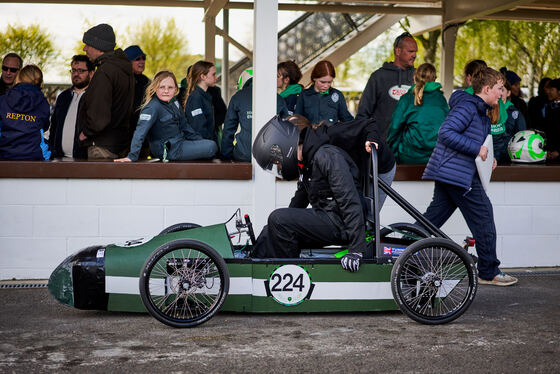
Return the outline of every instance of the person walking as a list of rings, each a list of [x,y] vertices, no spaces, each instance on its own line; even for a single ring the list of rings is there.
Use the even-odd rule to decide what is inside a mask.
[[[507,286],[517,283],[517,279],[502,272],[499,268],[500,262],[497,257],[496,248],[496,231],[492,205],[482,185],[475,163],[475,157],[480,156],[482,160],[486,160],[489,149],[482,144],[490,133],[490,120],[487,113],[490,108],[496,105],[502,94],[504,79],[498,71],[485,67],[474,74],[472,82],[474,95],[460,90],[450,101],[450,112],[440,128],[436,145],[427,165],[422,178],[435,181],[433,198],[424,215],[429,220],[437,227],[441,227],[451,216],[458,207],[475,239],[478,258],[477,266],[480,284]],[[494,158],[493,167],[497,164]]]

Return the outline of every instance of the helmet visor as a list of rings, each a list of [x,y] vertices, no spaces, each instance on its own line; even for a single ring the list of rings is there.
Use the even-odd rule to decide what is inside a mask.
[[[282,174],[282,164],[284,160],[283,156],[282,151],[279,145],[275,144],[270,147],[270,161],[264,169],[279,178],[283,179]]]

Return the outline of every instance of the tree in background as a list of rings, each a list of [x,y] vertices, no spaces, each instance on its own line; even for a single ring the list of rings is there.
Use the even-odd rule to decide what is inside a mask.
[[[128,27],[123,39],[127,43],[120,43],[126,47],[130,45],[139,45],[147,56],[146,67],[144,74],[150,78],[154,76],[157,71],[164,69],[174,72],[179,81],[186,76],[187,67],[204,57],[200,55],[190,55],[188,52],[188,43],[187,36],[177,27],[174,19],[163,21],[159,19],[150,19],[139,24]]]
[[[560,76],[560,50],[557,45],[560,38],[560,24],[548,22],[502,21],[486,21],[472,20],[459,28],[455,51],[455,83],[460,85],[462,81],[462,69],[467,62],[473,59],[483,59],[493,68],[498,69],[503,66],[515,72],[522,77],[522,86],[528,86],[531,96],[541,78],[548,76],[553,78]]]
[[[25,64],[35,64],[40,67],[44,74],[49,67],[49,64],[53,63],[56,59],[58,55],[54,48],[50,35],[37,24],[33,24],[25,27],[11,24],[6,27],[5,32],[0,32],[0,57],[10,52],[15,52],[21,56]]]

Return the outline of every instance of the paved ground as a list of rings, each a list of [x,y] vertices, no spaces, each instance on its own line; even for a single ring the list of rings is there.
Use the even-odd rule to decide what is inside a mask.
[[[294,372],[345,373],[560,373],[560,271],[556,270],[545,275],[521,275],[519,285],[508,288],[481,286],[471,308],[455,322],[440,326],[426,326],[414,322],[399,312],[346,314],[259,315],[220,313],[207,323],[194,329],[172,329],[161,324],[147,315],[72,310],[56,302],[45,289],[0,289],[0,373],[117,372],[154,373],[290,373]]]

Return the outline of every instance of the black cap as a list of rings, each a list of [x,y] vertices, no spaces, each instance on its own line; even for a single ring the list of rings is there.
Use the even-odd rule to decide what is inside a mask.
[[[83,42],[87,45],[104,52],[113,51],[116,45],[115,40],[115,35],[113,29],[110,25],[106,24],[100,24],[93,27],[86,31],[83,36]]]

